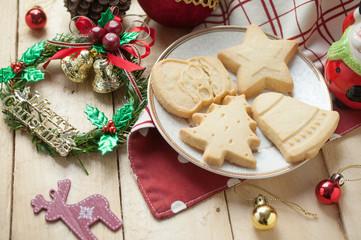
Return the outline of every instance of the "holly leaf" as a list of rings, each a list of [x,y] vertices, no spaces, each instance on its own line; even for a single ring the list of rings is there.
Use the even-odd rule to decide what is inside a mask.
[[[132,32],[126,32],[121,36],[120,41],[120,45],[127,43],[128,43],[134,40],[138,37],[140,33]]]
[[[98,26],[99,26],[103,28],[104,28],[104,27],[108,21],[112,20],[114,19],[114,15],[111,12],[110,8],[108,8],[106,12],[101,13],[101,17],[98,21]]]
[[[108,52],[102,47],[104,46],[98,45],[93,45],[93,49],[97,52],[104,53]]]
[[[5,83],[9,81],[9,80],[14,78],[16,75],[11,67],[10,66],[6,68],[1,68],[0,71],[0,83],[4,82]]]
[[[117,129],[118,130],[126,125],[126,124],[132,117],[133,109],[134,111],[133,104],[125,104],[119,109],[118,109],[114,115],[112,120],[113,120]]]
[[[106,154],[107,152],[111,152],[115,146],[117,146],[118,137],[115,135],[103,135],[100,139],[98,143],[98,150],[102,152],[102,155]]]
[[[44,79],[44,75],[45,75],[41,70],[34,68],[29,68],[24,71],[23,70],[22,77],[24,79],[28,81],[26,82],[37,82]]]
[[[85,113],[87,114],[87,119],[94,125],[100,129],[105,125],[107,125],[108,121],[108,120],[104,113],[100,111],[95,107],[92,107],[87,104]]]
[[[24,52],[20,61],[22,61],[27,65],[31,64],[32,63],[38,58],[39,58],[41,54],[44,49],[45,41],[41,41],[43,42],[36,43],[33,47],[28,48],[26,52]]]

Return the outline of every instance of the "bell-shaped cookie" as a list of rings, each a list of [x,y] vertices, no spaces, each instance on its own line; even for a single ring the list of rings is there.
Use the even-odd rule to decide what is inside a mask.
[[[331,111],[323,110],[282,94],[273,92],[261,94],[255,98],[252,108],[253,112],[253,117],[261,131],[276,145],[284,157],[286,161],[291,163],[315,157],[321,148],[333,133],[338,125],[339,115],[336,111]]]

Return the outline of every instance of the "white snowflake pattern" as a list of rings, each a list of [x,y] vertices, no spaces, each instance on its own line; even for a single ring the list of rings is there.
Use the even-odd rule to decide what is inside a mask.
[[[78,218],[79,219],[83,218],[88,219],[92,219],[93,209],[94,211],[94,206],[92,207],[86,207],[80,206],[80,212]]]

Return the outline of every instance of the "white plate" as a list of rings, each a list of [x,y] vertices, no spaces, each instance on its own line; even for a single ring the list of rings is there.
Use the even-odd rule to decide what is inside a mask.
[[[178,134],[180,128],[188,128],[191,121],[187,119],[180,118],[169,113],[160,105],[155,96],[150,83],[148,86],[148,97],[152,118],[157,128],[166,141],[181,155],[193,163],[207,170],[221,175],[238,178],[253,179],[270,177],[282,174],[292,170],[308,161],[307,160],[292,164],[286,162],[277,148],[257,129],[256,134],[261,140],[261,146],[253,150],[257,163],[257,169],[252,169],[244,168],[226,161],[221,167],[216,167],[205,163],[202,159],[202,152],[182,142]],[[229,27],[216,27],[203,30],[186,35],[173,43],[159,57],[158,61],[168,58],[186,60],[192,57],[199,56],[212,56],[216,57],[218,51],[241,43],[246,29],[245,28],[228,26]],[[294,83],[294,90],[290,95],[297,99],[325,110],[332,110],[331,98],[326,85],[321,74],[309,59],[299,51],[296,55],[288,64]],[[277,37],[267,34],[270,39],[278,39]],[[236,81],[236,76],[231,74],[232,79]],[[252,105],[252,99],[247,101]]]

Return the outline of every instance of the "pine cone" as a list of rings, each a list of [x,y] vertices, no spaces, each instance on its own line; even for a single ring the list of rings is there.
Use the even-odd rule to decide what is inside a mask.
[[[126,12],[130,8],[131,0],[64,0],[65,6],[71,14],[72,18],[76,16],[86,16],[93,20],[95,22],[97,22],[101,17],[101,13],[106,11],[109,7],[114,6],[118,7],[119,11],[118,15],[120,16],[124,16]]]

